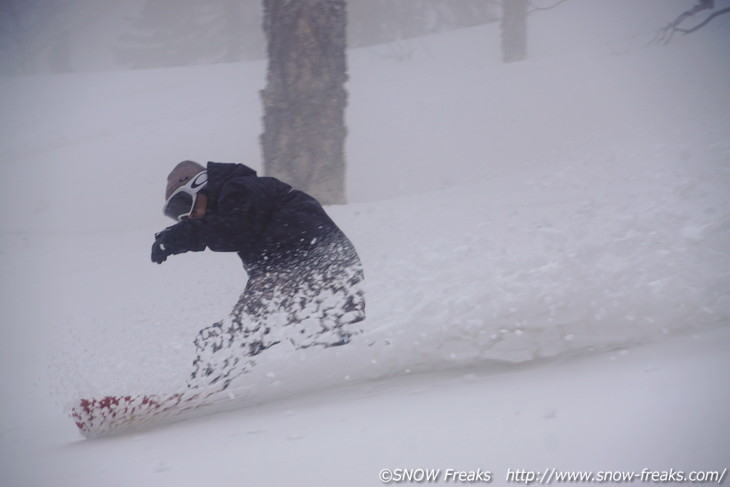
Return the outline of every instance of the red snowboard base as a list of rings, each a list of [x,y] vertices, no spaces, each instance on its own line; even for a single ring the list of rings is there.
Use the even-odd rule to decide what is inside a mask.
[[[109,396],[99,399],[82,399],[71,411],[71,415],[81,434],[87,437],[95,437],[104,436],[162,419],[176,416],[199,406],[201,397],[199,393],[186,392],[166,395],[118,396]]]

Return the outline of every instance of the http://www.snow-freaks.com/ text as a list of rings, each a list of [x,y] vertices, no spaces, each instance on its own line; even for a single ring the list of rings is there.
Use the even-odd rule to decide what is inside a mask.
[[[728,470],[707,470],[687,471],[671,469],[667,470],[653,470],[646,467],[640,471],[622,471],[614,470],[592,471],[564,471],[553,468],[543,470],[515,469],[508,468],[501,480],[507,483],[530,485],[534,484],[543,485],[574,483],[675,483],[708,484],[723,484]],[[486,469],[460,470],[451,468],[441,469],[407,468],[386,468],[379,471],[379,479],[382,484],[427,483],[463,484],[492,483],[496,478],[494,472]]]

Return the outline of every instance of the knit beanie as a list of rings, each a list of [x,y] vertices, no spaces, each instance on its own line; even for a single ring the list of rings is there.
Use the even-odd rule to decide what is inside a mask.
[[[177,164],[167,177],[167,184],[165,196],[166,201],[171,196],[173,192],[185,184],[196,175],[201,172],[207,170],[203,166],[193,161],[187,160]]]

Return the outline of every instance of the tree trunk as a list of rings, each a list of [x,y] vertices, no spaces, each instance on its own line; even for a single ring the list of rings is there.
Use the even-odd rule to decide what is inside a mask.
[[[243,51],[242,40],[244,37],[241,31],[243,29],[242,14],[242,6],[240,0],[225,0],[223,5],[224,21],[223,31],[225,36],[224,41],[225,45],[223,57],[223,62],[240,62],[243,57]]]
[[[12,68],[8,71],[13,74],[19,73],[26,75],[34,74],[31,65],[30,57],[26,44],[30,36],[25,36],[25,30],[23,24],[23,19],[17,5],[16,0],[4,0],[7,2],[4,9],[3,9],[10,19],[14,29],[13,45],[10,52],[15,51],[11,58]]]
[[[345,202],[345,174],[344,143],[346,136],[344,113],[347,102],[347,94],[344,85],[347,80],[346,51],[346,2],[342,0],[264,0],[264,29],[267,39],[268,62],[267,85],[261,93],[264,111],[264,131],[261,138],[265,174],[278,178],[312,195],[324,204],[340,204]]]
[[[528,0],[503,0],[503,16],[501,24],[502,42],[502,55],[504,63],[520,61],[527,59],[527,14]]]

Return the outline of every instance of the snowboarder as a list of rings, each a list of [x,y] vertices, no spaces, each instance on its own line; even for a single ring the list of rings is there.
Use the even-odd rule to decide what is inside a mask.
[[[248,280],[244,291],[229,317],[200,331],[195,340],[197,354],[188,387],[196,388],[212,385],[225,389],[235,377],[249,370],[254,363],[253,357],[280,342],[289,342],[296,348],[337,346],[345,344],[360,331],[356,324],[365,318],[365,302],[362,288],[363,274],[360,260],[352,244],[314,198],[272,177],[260,177],[250,168],[241,164],[209,162],[206,167],[192,161],[183,161],[176,166],[168,177],[164,213],[179,222],[156,234],[152,250],[152,261],[159,264],[172,255],[209,248],[214,251],[237,252],[248,275]]]

